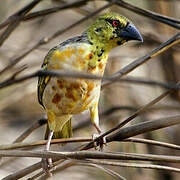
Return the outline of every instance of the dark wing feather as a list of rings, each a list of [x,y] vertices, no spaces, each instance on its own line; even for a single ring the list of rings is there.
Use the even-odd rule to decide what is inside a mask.
[[[50,76],[41,76],[43,77],[39,77],[38,80],[38,100],[41,105],[45,108],[43,104],[43,93],[45,89],[45,88],[48,83],[50,79]],[[57,45],[56,47],[52,48],[48,53],[45,58],[41,67],[43,71],[44,70],[47,70],[48,68],[49,60],[51,59],[53,52],[57,49]]]

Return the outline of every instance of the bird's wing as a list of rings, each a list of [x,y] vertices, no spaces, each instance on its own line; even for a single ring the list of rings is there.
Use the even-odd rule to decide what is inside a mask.
[[[40,104],[44,107],[42,99],[44,90],[50,79],[50,77],[48,76],[41,76],[40,78],[39,76],[38,83],[38,100]],[[45,58],[41,67],[43,71],[44,70],[47,70],[48,68],[49,61],[55,49],[56,51],[57,47],[57,46],[53,48],[48,52],[48,53]]]

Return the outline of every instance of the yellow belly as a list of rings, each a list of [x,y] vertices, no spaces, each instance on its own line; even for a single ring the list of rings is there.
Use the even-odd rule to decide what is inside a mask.
[[[57,115],[68,114],[76,114],[81,112],[89,108],[92,104],[94,102],[99,98],[100,90],[100,82],[98,81],[86,80],[64,79],[52,78],[48,84],[45,90],[43,97],[43,101],[46,108],[49,109],[53,110]]]

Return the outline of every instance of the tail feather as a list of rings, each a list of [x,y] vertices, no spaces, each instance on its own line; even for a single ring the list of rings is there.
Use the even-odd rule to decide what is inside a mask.
[[[68,138],[72,137],[72,130],[71,117],[64,125],[60,131],[54,131],[52,139]],[[46,141],[48,139],[48,135],[50,131],[49,125],[47,125],[45,136]]]

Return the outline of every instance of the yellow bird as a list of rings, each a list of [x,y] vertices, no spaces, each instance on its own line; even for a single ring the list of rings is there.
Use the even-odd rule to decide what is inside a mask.
[[[102,15],[81,35],[67,40],[51,49],[46,56],[42,65],[42,70],[55,70],[76,72],[80,72],[103,76],[104,71],[110,50],[115,47],[121,45],[130,40],[134,40],[143,41],[142,37],[134,25],[125,17],[115,13],[108,13],[103,15]],[[99,126],[98,105],[100,95],[101,81],[99,80],[75,79],[71,78],[53,77],[45,76],[47,77],[39,77],[38,86],[38,97],[39,103],[43,106],[47,113],[48,123],[45,137],[49,140],[46,146],[46,150],[49,150],[51,138],[68,138],[72,136],[72,132],[71,119],[74,114],[78,114],[88,109],[89,109],[92,123],[100,135],[101,131]],[[46,166],[51,166],[52,162],[49,158]]]

